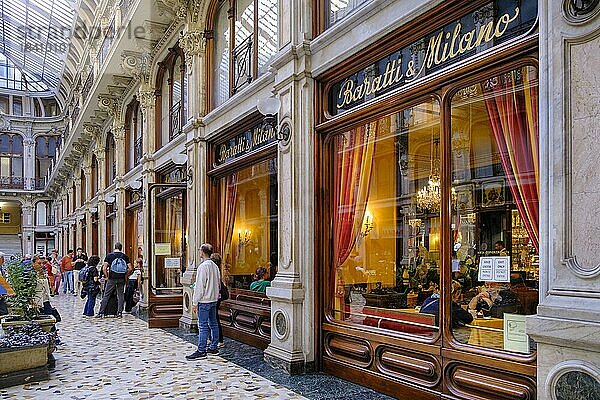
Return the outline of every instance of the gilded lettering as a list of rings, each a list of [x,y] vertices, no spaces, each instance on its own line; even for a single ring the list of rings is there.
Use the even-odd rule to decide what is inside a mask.
[[[520,10],[517,6],[515,9],[515,14],[512,18],[507,14],[502,15],[499,19],[496,25],[495,34],[496,37],[501,37],[505,32],[509,24],[516,19],[519,14]],[[503,25],[502,29],[500,29],[501,24],[502,25]]]
[[[475,33],[474,29],[464,34],[460,40],[459,45],[459,54],[463,54],[464,52],[472,50],[475,47],[472,43],[473,38],[475,34]]]
[[[398,58],[396,72],[394,79],[394,83],[398,83],[404,76],[404,75],[402,72],[402,59],[400,58]]]
[[[450,46],[450,58],[453,58],[457,56],[461,52],[455,52],[455,43],[456,39],[460,36],[462,27],[461,23],[459,21],[455,27],[453,31],[452,38]]]
[[[358,85],[354,91],[353,97],[353,101],[355,101],[360,100],[363,96],[363,84],[359,85]]]
[[[371,82],[370,78],[365,78],[364,82],[365,88],[365,95],[368,96],[372,94]]]
[[[487,42],[492,40],[493,38],[493,31],[494,33],[493,25],[493,21],[491,21],[487,23],[487,24],[480,28],[477,39],[475,43],[476,47],[480,46],[483,42]],[[490,38],[490,34],[492,35]]]
[[[381,75],[374,77],[372,84],[373,88],[373,92],[377,92],[381,90],[382,86],[381,87],[381,82],[382,78]]]
[[[348,104],[352,103],[352,94],[354,86],[354,84],[353,80],[349,79],[344,82],[344,83],[340,89],[340,92],[337,99],[342,101],[340,104],[338,100],[338,102],[337,107],[341,108]]]
[[[410,60],[407,65],[406,77],[409,78],[411,78],[415,73],[414,65],[414,61],[412,60]]]
[[[431,38],[429,44],[427,51],[426,60],[423,65],[427,64],[427,67],[430,68],[440,63],[442,59],[439,59],[439,52],[441,41],[443,37],[443,33],[440,33],[436,36]],[[421,70],[418,74],[420,75]]]

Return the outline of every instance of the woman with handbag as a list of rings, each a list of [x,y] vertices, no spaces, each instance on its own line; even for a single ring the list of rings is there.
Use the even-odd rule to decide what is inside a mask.
[[[93,317],[96,300],[97,295],[100,293],[100,284],[98,268],[97,267],[100,262],[100,258],[94,255],[89,257],[87,264],[79,273],[85,275],[85,280],[83,280],[82,296],[87,296],[87,300],[84,308],[83,315],[86,316]]]

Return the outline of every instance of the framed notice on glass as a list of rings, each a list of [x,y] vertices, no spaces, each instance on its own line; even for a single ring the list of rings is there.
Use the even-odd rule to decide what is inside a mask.
[[[171,253],[171,243],[155,243],[154,247],[154,251],[155,255],[159,256],[164,255],[170,255]]]
[[[524,315],[504,313],[503,317],[504,319],[504,350],[522,353],[529,353],[529,337],[525,332],[526,320]]]
[[[181,259],[179,258],[165,258],[165,264],[164,268],[167,269],[180,269],[181,267]]]
[[[510,282],[510,256],[504,256],[502,257],[480,257],[479,264],[478,279],[479,281],[500,282]]]

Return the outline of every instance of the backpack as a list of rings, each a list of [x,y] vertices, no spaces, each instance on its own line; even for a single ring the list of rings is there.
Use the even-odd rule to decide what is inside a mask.
[[[126,274],[127,270],[127,265],[124,259],[119,257],[116,257],[112,262],[110,266],[110,272],[118,274]]]
[[[90,267],[91,266],[85,266],[81,271],[80,269],[79,273],[78,277],[79,281],[83,283],[87,282],[87,277]]]
[[[229,298],[229,292],[227,287],[221,280],[220,284],[219,299],[222,300],[228,300]]]

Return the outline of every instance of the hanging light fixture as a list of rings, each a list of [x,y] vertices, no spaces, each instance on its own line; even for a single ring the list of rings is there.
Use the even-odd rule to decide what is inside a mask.
[[[438,151],[439,139],[435,139],[432,132],[431,153],[430,163],[431,162],[428,184],[422,188],[417,193],[417,208],[423,213],[439,211],[441,200],[440,161]],[[454,188],[451,189],[451,198],[452,204],[456,204],[457,196],[456,192]]]

